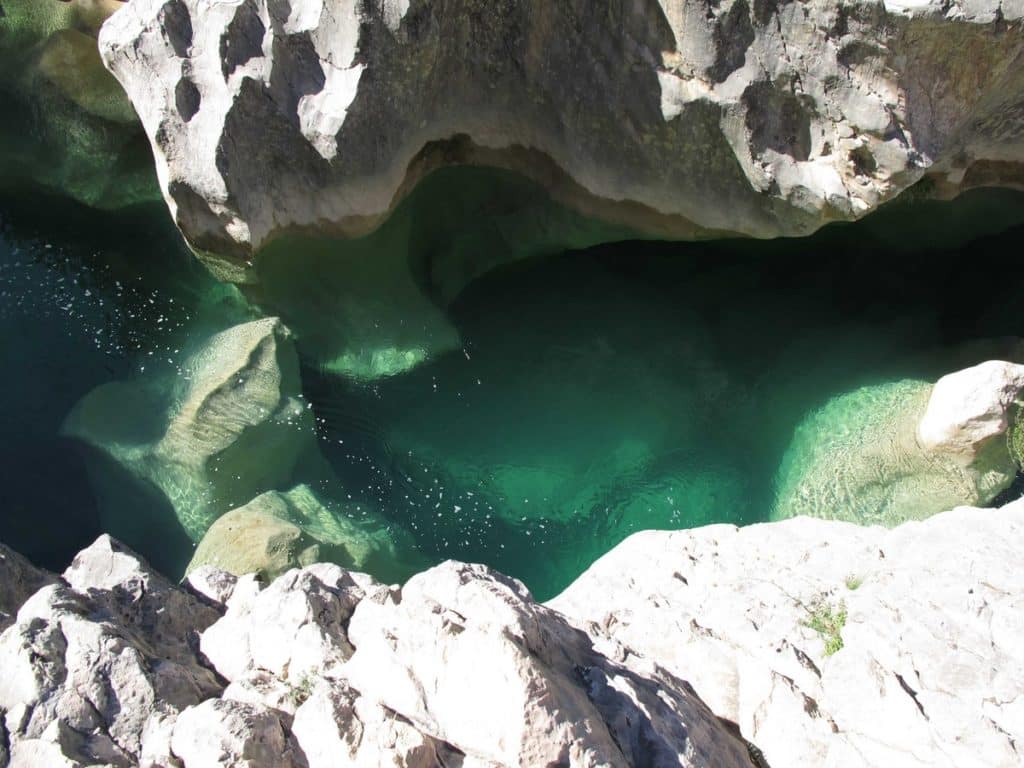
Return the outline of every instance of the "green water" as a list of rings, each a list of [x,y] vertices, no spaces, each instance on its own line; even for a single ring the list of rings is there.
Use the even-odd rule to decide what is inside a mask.
[[[424,564],[449,558],[482,561],[522,579],[543,599],[554,593],[632,531],[768,520],[789,474],[828,463],[828,441],[807,443],[808,425],[827,421],[826,433],[864,422],[865,409],[898,381],[934,381],[941,374],[991,357],[1007,357],[1024,334],[1024,280],[1012,258],[1024,229],[1024,195],[981,190],[952,203],[899,203],[858,224],[831,227],[804,241],[725,241],[705,244],[631,241],[560,253],[550,244],[552,228],[574,228],[580,245],[617,234],[588,223],[545,201],[543,194],[523,180],[487,170],[455,169],[427,179],[391,225],[358,244],[295,242],[279,248],[263,265],[272,285],[251,299],[280,314],[298,335],[303,394],[313,411],[317,441],[337,479],[326,492],[328,506],[357,505],[405,534]],[[103,382],[180,376],[187,349],[213,333],[255,316],[236,291],[216,283],[188,254],[159,204],[103,213],[26,187],[0,198],[0,337],[4,375],[0,399],[0,538],[50,567],[59,567],[102,529],[123,538],[176,578],[192,554],[193,543],[159,493],[125,475],[98,487],[86,468],[95,457],[82,445],[58,436],[61,423],[78,400]],[[414,304],[381,312],[382,325],[427,317],[444,329],[444,344],[430,346],[435,337],[419,335],[407,346],[425,349],[417,365],[374,381],[333,363],[355,329],[370,328],[383,281],[401,273],[402,292]],[[347,282],[354,253],[398,266],[391,272],[375,267],[362,285]],[[395,337],[388,328],[358,339],[357,351]],[[336,320],[345,306],[369,311],[370,323]],[[863,402],[833,399],[879,384]],[[524,260],[517,243],[547,255]]]

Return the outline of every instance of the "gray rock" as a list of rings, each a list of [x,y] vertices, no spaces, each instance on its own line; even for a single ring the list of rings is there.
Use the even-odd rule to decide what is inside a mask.
[[[12,623],[19,608],[34,592],[55,580],[54,576],[41,569],[37,569],[22,556],[0,543],[0,633]]]
[[[143,751],[142,742],[154,718],[164,718],[220,692],[221,686],[214,674],[200,662],[194,650],[198,633],[217,618],[220,613],[173,586],[128,551],[105,537],[79,555],[65,574],[65,581],[39,589],[19,610],[16,622],[0,635],[0,709],[4,714],[12,765],[19,766],[137,765]]]
[[[106,21],[99,38],[102,57],[130,97],[151,141],[165,198],[180,228],[222,273],[240,281],[254,279],[247,260],[259,246],[285,231],[311,228],[351,235],[372,229],[420,176],[441,165],[468,162],[511,168],[539,180],[574,207],[652,234],[691,237],[722,231],[764,236],[804,234],[831,220],[856,218],[884,203],[930,172],[938,184],[957,189],[979,183],[1019,182],[1024,133],[1016,105],[1024,91],[1020,26],[1021,3],[992,0],[869,3],[648,0],[621,7],[598,2],[578,7],[541,0],[518,0],[482,10],[471,0],[441,6],[422,0],[394,0],[366,5],[347,0],[258,0],[210,5],[202,0],[135,0]]]

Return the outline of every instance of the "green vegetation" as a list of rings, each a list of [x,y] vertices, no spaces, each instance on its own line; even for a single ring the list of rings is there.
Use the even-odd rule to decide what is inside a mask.
[[[850,591],[855,591],[862,585],[864,580],[863,577],[854,574],[850,574],[846,577],[845,584]]]
[[[1018,469],[1024,471],[1024,405],[1018,404],[1014,411],[1011,425],[1007,432],[1008,449],[1011,457]]]
[[[839,601],[838,605],[833,606],[822,595],[811,607],[807,608],[808,618],[803,624],[819,633],[824,641],[824,656],[831,656],[843,648],[844,644],[841,634],[847,620],[847,609],[844,601]]]
[[[297,707],[304,703],[311,695],[316,681],[311,673],[306,673],[300,679],[296,685],[292,687],[289,696],[293,704]]]

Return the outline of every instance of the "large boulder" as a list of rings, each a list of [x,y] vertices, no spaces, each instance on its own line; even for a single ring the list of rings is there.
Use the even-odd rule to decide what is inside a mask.
[[[979,183],[1019,183],[1024,134],[1015,105],[1024,93],[1024,36],[1015,22],[1024,11],[1019,3],[979,2],[760,3],[645,0],[626,6],[519,0],[484,6],[464,0],[441,6],[422,0],[362,4],[348,0],[249,0],[211,5],[203,0],[135,0],[106,21],[99,40],[102,57],[134,103],[152,145],[164,197],[187,239],[236,280],[251,279],[248,260],[260,246],[286,231],[312,228],[352,235],[372,230],[421,176],[440,166],[468,162],[510,168],[537,179],[574,208],[654,234],[688,238],[723,231],[761,236],[806,234],[829,220],[859,218],[931,172],[937,183],[955,189]]]
[[[742,734],[761,749],[768,765],[986,767],[1020,765],[1024,722],[1024,651],[1018,640],[1024,619],[1024,574],[1017,565],[1024,542],[1024,501],[996,510],[963,508],[891,530],[804,518],[746,527],[714,526],[689,531],[637,533],[601,559],[549,605],[597,636],[607,635],[688,680],[717,715],[737,724]]]
[[[174,510],[187,533],[197,542],[220,515],[249,501],[266,490],[291,487],[296,467],[304,457],[318,461],[312,414],[301,398],[298,362],[287,328],[274,317],[237,325],[214,335],[186,357],[177,376],[148,378],[102,385],[82,399],[65,421],[64,432],[91,445],[140,480],[155,486]]]
[[[895,525],[908,520],[921,519],[956,506],[988,504],[1012,483],[1018,469],[1008,449],[1008,434],[1014,412],[1024,390],[1024,366],[998,361],[990,361],[943,377],[934,386],[922,381],[909,380],[866,386],[832,399],[799,424],[778,472],[773,519],[805,515],[870,524]]]
[[[61,581],[41,588],[20,607],[15,623],[0,634],[0,710],[5,716],[6,740],[12,765],[21,768],[94,765],[130,766],[139,764],[144,739],[167,718],[220,692],[223,686],[195,654],[199,633],[220,617],[221,610],[171,585],[131,552],[104,536],[77,556]]]

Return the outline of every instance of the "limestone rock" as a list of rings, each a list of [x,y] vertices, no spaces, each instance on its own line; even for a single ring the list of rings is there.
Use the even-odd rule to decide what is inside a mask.
[[[440,6],[421,0],[361,4],[346,0],[254,0],[210,5],[202,0],[134,0],[106,21],[100,36],[101,55],[134,103],[153,147],[164,197],[187,238],[235,280],[252,279],[246,261],[263,243],[288,230],[315,228],[359,235],[374,227],[418,178],[438,166],[468,162],[511,168],[541,181],[577,209],[654,234],[688,238],[722,230],[760,236],[805,234],[829,220],[858,218],[929,173],[952,190],[978,183],[1019,183],[1023,133],[1016,104],[1024,90],[1021,62],[1024,38],[1016,21],[1023,12],[1019,3],[813,2],[766,3],[649,0],[622,7],[597,2],[578,7],[541,0],[518,0],[482,10],[471,0]]]
[[[255,573],[270,581],[290,569],[315,562],[319,555],[318,547],[300,528],[287,521],[286,517],[265,509],[274,503],[278,494],[268,492],[249,503],[222,516],[212,525],[198,545],[195,555],[186,569],[186,574],[203,565],[211,565],[237,575]]]
[[[445,764],[444,757],[454,753],[448,746],[425,735],[410,723],[395,713],[369,701],[342,681],[331,683],[320,681],[296,711],[291,731],[308,761],[309,768],[337,768],[341,766],[404,766],[408,768],[430,768]]]
[[[920,444],[927,450],[944,453],[954,457],[965,466],[972,466],[989,446],[1005,449],[1005,442],[996,439],[1004,436],[1009,427],[1012,408],[1024,399],[1024,366],[1002,361],[988,361],[977,366],[948,375],[939,380],[932,391],[927,408],[918,425],[917,434]]]
[[[300,485],[286,493],[270,491],[219,518],[204,535],[185,573],[208,563],[238,576],[256,572],[271,580],[287,570],[323,560],[360,570],[372,569],[377,565],[386,571],[388,562],[393,562],[397,556],[395,545],[387,531],[359,524],[343,515],[333,513],[323,505],[308,486]]]
[[[270,489],[289,486],[296,467],[303,455],[318,456],[312,430],[312,416],[302,401],[297,358],[287,329],[274,317],[238,325],[214,335],[190,354],[183,364],[181,377],[168,381],[117,382],[101,386],[82,399],[64,423],[64,432],[97,448],[134,475],[158,488],[174,509],[189,535],[198,541],[218,516]]]
[[[0,712],[4,713],[12,766],[138,765],[144,734],[151,730],[151,721],[174,714],[219,692],[222,686],[194,653],[198,633],[219,616],[219,612],[172,586],[131,553],[105,537],[79,555],[61,582],[43,587],[23,604],[14,623],[0,635]]]
[[[599,561],[549,605],[597,635],[608,634],[635,653],[647,656],[688,680],[716,714],[737,724],[745,737],[761,748],[769,765],[1015,766],[1021,761],[1024,654],[1015,638],[1021,630],[1024,577],[1015,563],[1024,541],[1024,501],[996,510],[960,509],[891,530],[804,518],[748,527],[714,526],[690,531],[637,533]],[[845,611],[839,651],[825,654],[827,638],[809,627],[814,610]]]
[[[210,766],[224,766],[228,768],[290,768],[301,765],[290,746],[287,735],[277,714],[269,708],[222,699],[208,701],[187,709],[179,715],[175,724],[171,744],[174,755],[180,759],[184,768],[206,768]]]
[[[240,681],[250,673],[268,672],[297,687],[309,676],[329,675],[351,655],[352,649],[347,639],[346,628],[353,609],[369,590],[382,589],[367,577],[347,572],[334,565],[318,564],[305,569],[289,571],[261,592],[251,579],[247,584],[238,583],[228,602],[226,616],[202,634],[200,646],[204,654],[223,677],[232,682]]]
[[[54,577],[45,571],[36,568],[22,556],[0,543],[0,633],[13,622],[13,618],[22,604],[35,592],[42,587],[54,581]]]
[[[524,585],[483,567],[449,562],[413,577],[395,598],[359,603],[347,630],[355,653],[342,670],[345,678],[366,698],[402,716],[423,732],[491,765],[547,765],[566,762],[574,766],[621,765],[750,765],[744,745],[732,737],[682,681],[657,669],[648,677],[597,652],[585,634],[568,626],[558,615],[534,603]]]

